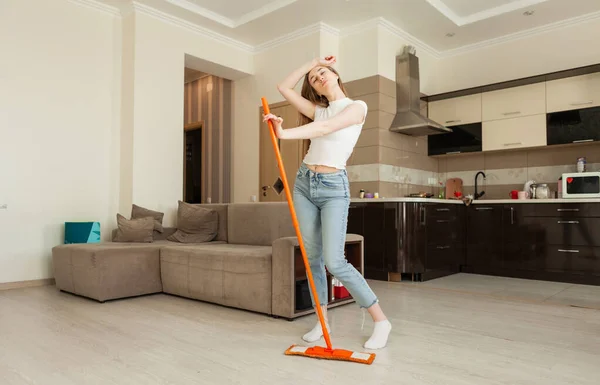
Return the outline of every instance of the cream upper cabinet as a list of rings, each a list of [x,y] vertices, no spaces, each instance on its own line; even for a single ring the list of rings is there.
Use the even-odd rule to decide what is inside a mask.
[[[547,81],[546,100],[547,98],[547,112],[553,112],[570,110],[600,106],[600,73],[593,73],[584,75],[577,76],[555,80]]]
[[[546,114],[539,114],[530,116],[488,121],[482,123],[482,150],[487,151],[544,146],[547,144],[546,128]]]
[[[545,82],[541,82],[528,85],[515,87],[482,93],[482,121],[488,121],[541,114],[546,113],[546,86]]]
[[[434,121],[445,126],[452,126],[481,122],[481,93],[458,97],[436,101],[428,102],[428,117]]]

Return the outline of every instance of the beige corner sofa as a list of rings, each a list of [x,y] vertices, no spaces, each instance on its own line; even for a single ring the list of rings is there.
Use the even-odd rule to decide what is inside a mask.
[[[287,202],[263,203],[200,204],[200,206],[216,210],[218,214],[218,234],[213,241],[202,243],[182,243],[166,240],[177,229],[166,227],[163,233],[156,233],[152,243],[106,242],[95,244],[67,244],[52,248],[53,266],[57,289],[103,302],[109,300],[163,292],[170,294],[290,319],[311,313],[312,308],[299,313],[295,308],[298,259],[298,244]],[[363,272],[363,236],[347,233],[347,243],[352,244],[359,254],[359,258],[353,262]]]

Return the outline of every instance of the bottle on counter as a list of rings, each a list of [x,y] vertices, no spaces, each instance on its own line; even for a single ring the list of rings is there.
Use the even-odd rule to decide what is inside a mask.
[[[581,173],[586,171],[586,158],[584,157],[579,157],[577,160],[577,172]]]
[[[365,196],[365,191],[364,189],[360,189],[359,196],[362,200]]]

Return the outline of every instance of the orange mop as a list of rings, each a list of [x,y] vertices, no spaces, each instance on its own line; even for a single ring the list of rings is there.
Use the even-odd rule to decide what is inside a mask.
[[[323,332],[327,347],[313,346],[315,347],[306,347],[293,345],[285,351],[285,355],[296,355],[315,358],[356,362],[359,363],[370,364],[375,360],[375,353],[356,352],[340,349],[333,349],[331,343],[329,334],[326,327],[322,311],[320,306],[315,306]],[[311,290],[316,304],[320,304],[313,279],[296,215],[283,163],[277,142],[273,122],[269,120],[270,135],[278,164],[280,176],[282,180],[293,223],[298,240]],[[265,97],[261,98],[263,109],[265,115],[271,113]]]

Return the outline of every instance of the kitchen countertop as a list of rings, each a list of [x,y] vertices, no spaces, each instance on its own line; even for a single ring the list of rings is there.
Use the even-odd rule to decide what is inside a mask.
[[[530,203],[534,204],[547,203],[552,203],[556,204],[561,203],[600,203],[600,198],[564,198],[562,199],[487,199],[473,200],[470,204],[523,204]],[[429,203],[452,204],[465,204],[462,200],[441,199],[433,198],[405,197],[393,197],[389,198],[351,198],[351,202],[356,203],[372,203],[395,202],[408,202]]]
[[[503,204],[507,203],[512,204],[531,203],[535,204],[540,203],[600,203],[600,198],[563,198],[559,199],[486,199],[475,200],[470,204]]]
[[[351,198],[351,202],[359,203],[360,202],[370,203],[385,202],[409,202],[430,203],[453,204],[465,204],[460,200],[441,199],[431,198],[409,197],[392,197],[390,198]]]

